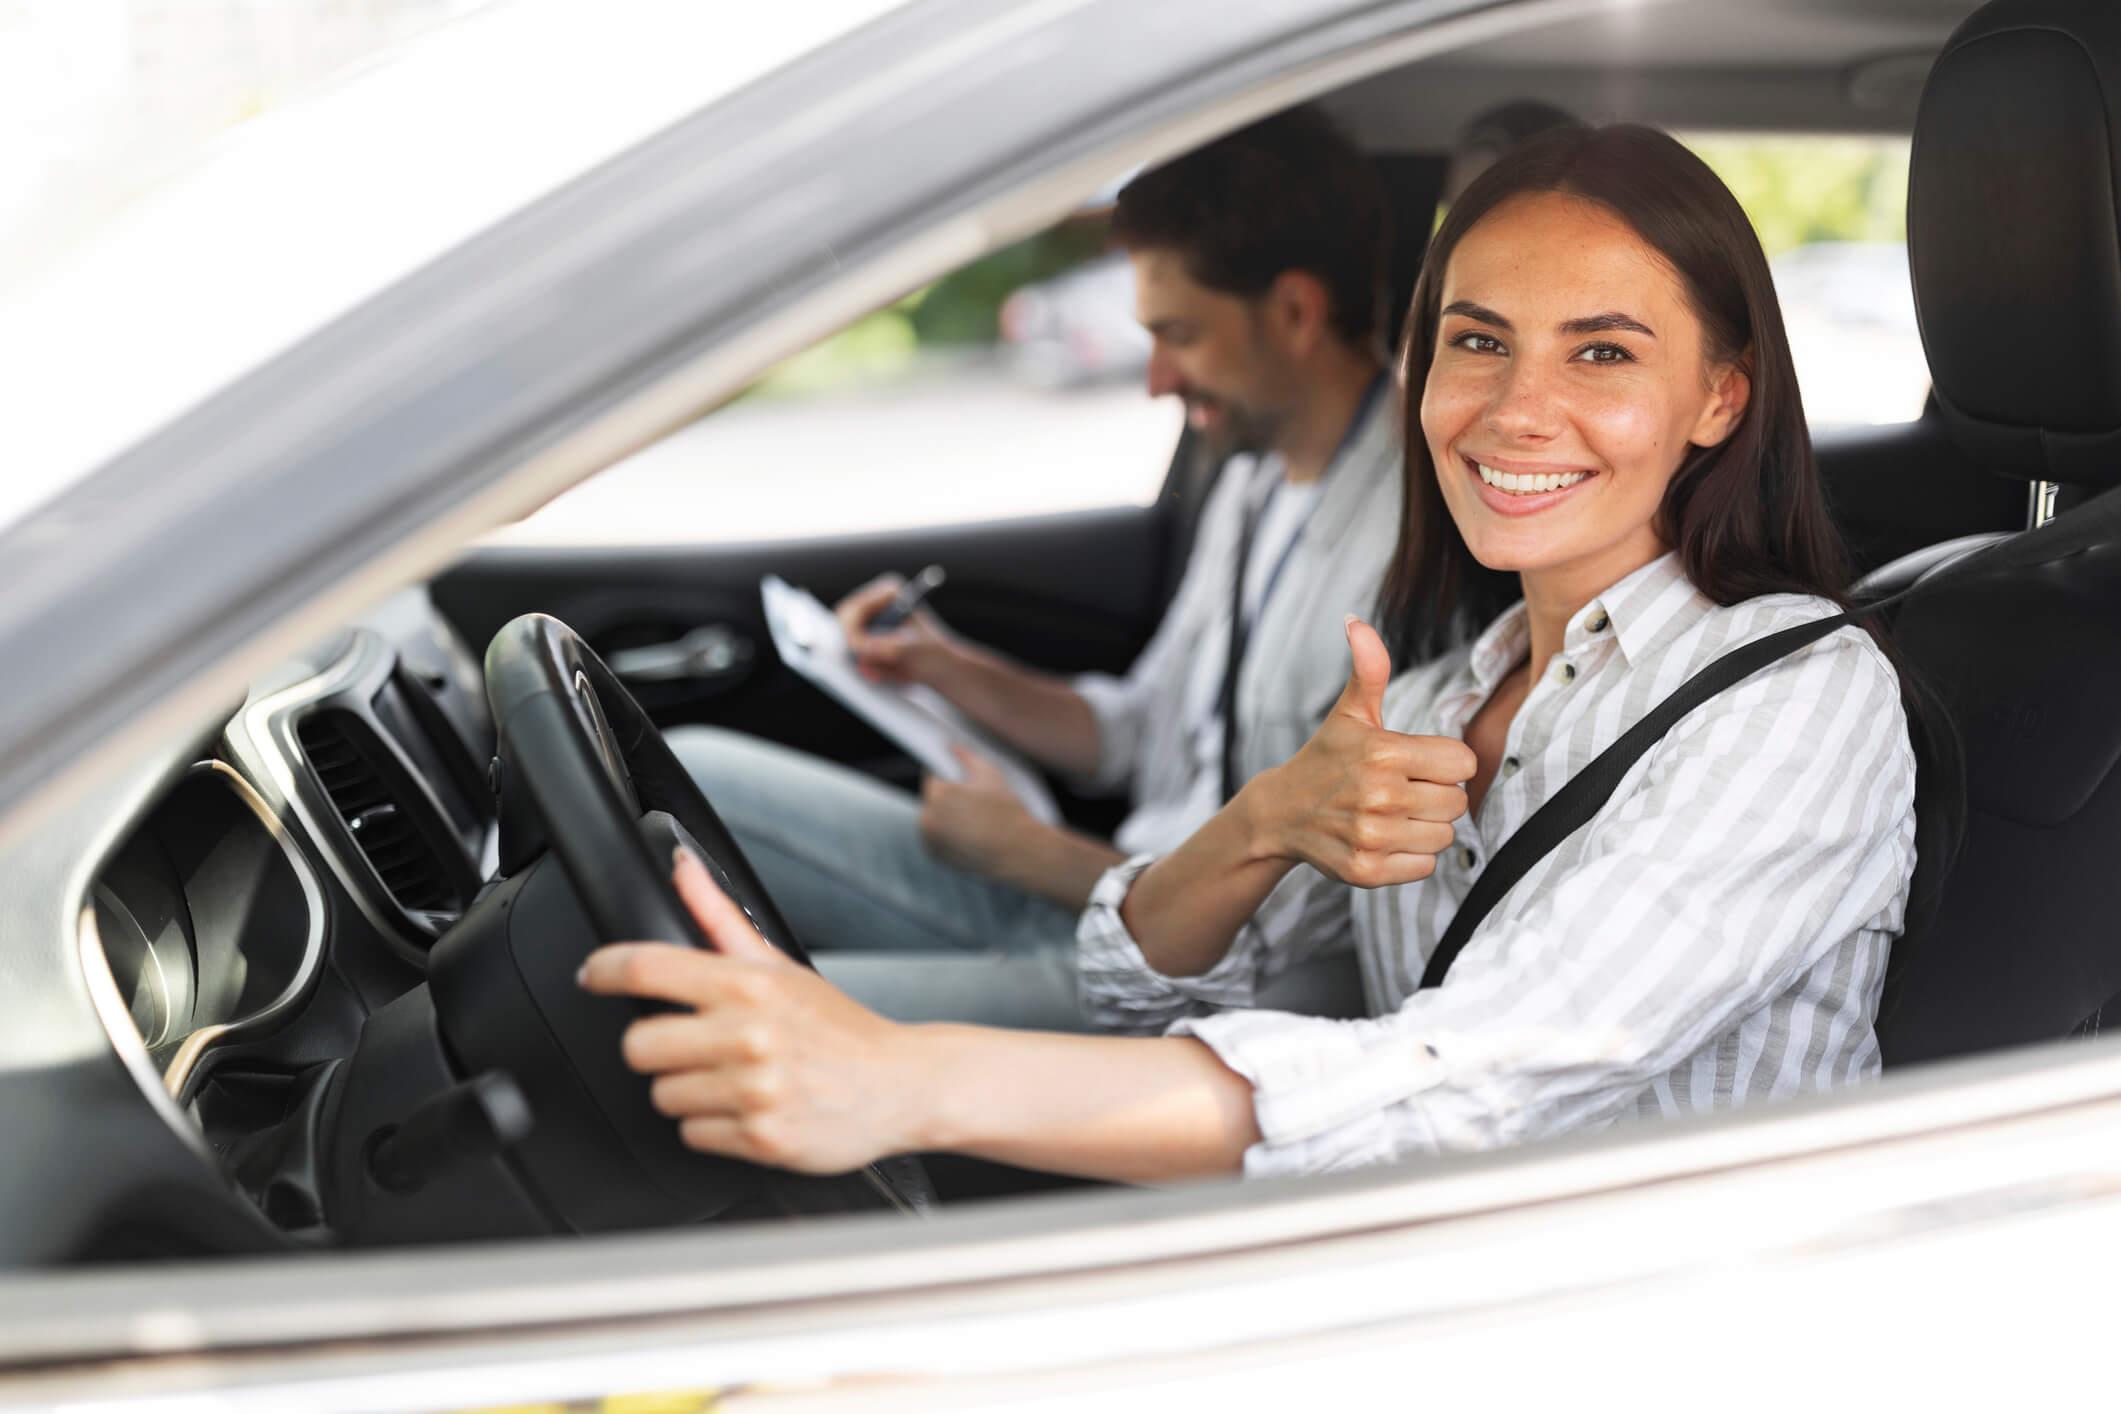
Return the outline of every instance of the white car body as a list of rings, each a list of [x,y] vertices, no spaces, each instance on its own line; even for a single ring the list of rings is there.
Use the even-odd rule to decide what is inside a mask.
[[[778,359],[968,259],[1052,222],[1123,172],[1297,100],[1331,92],[1350,121],[1442,134],[1504,74],[1548,74],[1560,99],[1680,126],[1782,111],[1893,132],[1912,111],[1788,78],[1882,51],[1933,49],[1971,4],[1592,0],[927,0],[899,7],[851,1],[735,20],[758,39],[704,65],[645,51],[640,105],[594,131],[536,129],[560,148],[451,192],[466,151],[406,109],[389,162],[354,163],[316,199],[360,206],[362,173],[439,199],[393,241],[331,243],[346,205],[283,211],[249,243],[195,245],[216,183],[285,181],[337,127],[328,98],[210,165],[4,322],[9,386],[35,388],[14,453],[42,477],[0,508],[0,975],[50,1002],[0,1039],[0,1112],[16,1116],[0,1186],[0,1229],[27,1234],[0,1280],[0,1406],[92,1411],[434,1411],[677,1391],[717,1392],[716,1410],[1406,1407],[1980,1407],[2082,1397],[2110,1380],[2096,1265],[2121,1228],[2121,1050],[2096,1040],[1942,1065],[1835,1097],[1312,1181],[1069,1194],[966,1207],[917,1223],[889,1216],[545,1242],[53,1269],[38,1265],[38,1214],[123,1181],[77,1129],[93,1107],[57,1090],[49,1113],[24,1101],[48,1073],[164,1134],[149,1161],[207,1185],[213,1172],[75,945],[91,866],[187,747],[262,670],[469,543],[729,395]],[[553,15],[468,20],[456,59],[500,87],[473,149],[504,150],[542,88],[468,39]],[[439,72],[395,90],[386,70],[337,98],[463,103]],[[259,308],[200,343],[217,291],[259,280]],[[607,43],[610,7],[583,7],[545,33],[545,43]],[[185,288],[143,273],[181,249],[232,263]],[[110,333],[60,316],[117,299],[137,337],[105,359]],[[1695,76],[1630,94],[1620,76],[1649,51]],[[1393,111],[1385,77],[1411,65],[1439,112]],[[726,7],[642,7],[683,31]]]

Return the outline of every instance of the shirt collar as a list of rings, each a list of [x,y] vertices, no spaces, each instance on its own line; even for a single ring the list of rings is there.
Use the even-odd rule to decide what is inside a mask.
[[[1688,581],[1678,553],[1669,551],[1620,580],[1588,602],[1571,619],[1565,631],[1562,652],[1570,652],[1609,633],[1623,658],[1632,665],[1640,665],[1657,646],[1695,622],[1714,605]],[[1521,600],[1492,622],[1472,645],[1467,663],[1476,687],[1490,694],[1529,652],[1528,608]]]
[[[1621,654],[1631,664],[1640,665],[1659,645],[1694,622],[1714,605],[1688,581],[1679,554],[1668,551],[1602,591],[1573,616],[1564,635],[1564,652],[1610,632]]]
[[[1501,682],[1525,657],[1529,649],[1528,609],[1523,601],[1519,601],[1492,623],[1475,641],[1470,651],[1468,666],[1476,687],[1485,696],[1490,695]]]

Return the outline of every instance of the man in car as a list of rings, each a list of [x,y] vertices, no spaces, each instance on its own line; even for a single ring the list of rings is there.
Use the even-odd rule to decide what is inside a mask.
[[[1203,454],[1227,463],[1205,506],[1180,587],[1153,639],[1124,676],[1056,677],[959,637],[925,610],[887,633],[868,630],[900,586],[889,576],[852,593],[837,609],[863,672],[880,681],[925,684],[998,739],[1089,791],[1130,791],[1132,810],[1110,841],[1040,822],[1008,792],[992,765],[968,759],[962,781],[927,780],[920,802],[865,775],[729,731],[673,730],[669,741],[726,821],[800,937],[820,954],[876,953],[878,987],[852,975],[862,962],[820,964],[881,1010],[1054,1025],[1036,1009],[1012,1019],[1007,965],[965,974],[957,990],[899,966],[907,953],[1034,957],[1065,971],[1078,915],[1099,875],[1131,853],[1169,850],[1216,812],[1247,778],[1293,754],[1319,722],[1346,678],[1345,615],[1370,613],[1401,521],[1400,454],[1380,328],[1387,234],[1384,200],[1372,165],[1319,111],[1301,108],[1275,116],[1138,177],[1119,194],[1111,229],[1134,266],[1138,317],[1153,338],[1147,390],[1180,398]]]

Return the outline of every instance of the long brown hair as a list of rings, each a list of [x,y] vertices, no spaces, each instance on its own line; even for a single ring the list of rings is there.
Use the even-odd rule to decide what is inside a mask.
[[[1508,152],[1467,186],[1432,239],[1413,297],[1402,348],[1406,481],[1400,542],[1381,597],[1388,638],[1401,662],[1419,662],[1479,628],[1516,595],[1515,576],[1501,576],[1477,563],[1445,506],[1420,419],[1421,394],[1434,358],[1444,274],[1457,243],[1488,213],[1518,195],[1558,193],[1597,203],[1621,219],[1675,271],[1702,329],[1709,358],[1745,371],[1751,396],[1735,427],[1719,445],[1690,448],[1670,483],[1658,513],[1660,537],[1679,552],[1689,581],[1720,605],[1780,591],[1816,595],[1845,605],[1850,559],[1831,516],[1812,450],[1784,325],[1763,250],[1737,199],[1703,161],[1667,134],[1636,124],[1553,131]]]

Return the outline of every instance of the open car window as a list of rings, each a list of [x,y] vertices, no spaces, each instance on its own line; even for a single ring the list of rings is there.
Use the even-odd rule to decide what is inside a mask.
[[[489,538],[500,545],[728,544],[880,533],[1149,505],[1162,487],[1183,418],[1175,399],[1152,400],[1144,390],[1150,340],[1136,321],[1132,274],[1124,253],[1108,249],[1103,213],[1091,212],[973,262],[782,363],[739,396]]]
[[[1703,133],[1685,136],[1738,197],[1753,220],[1770,261],[1809,422],[1815,431],[1910,422],[1920,416],[1931,384],[1917,324],[1907,258],[1906,217],[1909,142],[1898,136]]]

